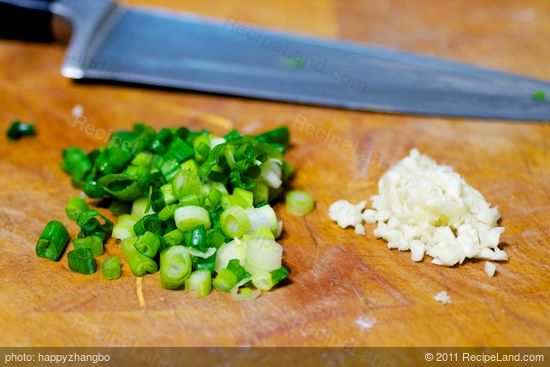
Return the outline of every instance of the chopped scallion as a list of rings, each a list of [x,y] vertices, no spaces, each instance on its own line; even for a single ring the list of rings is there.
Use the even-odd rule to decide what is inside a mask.
[[[184,240],[184,233],[178,229],[175,229],[165,234],[164,235],[163,237],[168,246],[174,246],[183,244]]]
[[[102,238],[95,236],[88,236],[86,237],[73,239],[73,244],[75,249],[82,248],[88,248],[91,250],[94,257],[100,256],[103,254],[104,250],[103,242]]]
[[[210,257],[216,253],[216,248],[213,247],[209,248],[205,251],[204,252],[195,248],[191,247],[188,248],[190,255],[191,255],[195,257],[206,259],[210,258]]]
[[[144,195],[146,187],[144,183],[137,179],[123,173],[124,174],[109,174],[100,178],[97,182],[102,189],[113,197],[122,200],[129,201],[137,199]]]
[[[238,280],[240,281],[243,279],[251,276],[251,274],[246,271],[241,265],[239,260],[237,259],[233,259],[229,261],[227,268],[229,270],[236,275]]]
[[[63,224],[58,221],[53,220],[48,223],[43,230],[36,245],[36,252],[38,256],[54,261],[56,261],[60,258],[68,240],[68,232]]]
[[[68,253],[68,264],[70,269],[76,272],[84,274],[90,274],[94,273],[97,269],[97,265],[94,258],[91,248],[78,248]]]
[[[290,137],[290,133],[288,127],[284,126],[277,128],[258,135],[256,137],[258,140],[269,143],[275,143],[285,145],[289,144]]]
[[[199,226],[193,228],[185,233],[186,241],[186,245],[193,247],[204,248],[206,245],[206,231],[203,225],[199,225]]]
[[[131,211],[132,203],[127,201],[117,200],[113,200],[109,206],[109,209],[113,214],[114,215],[118,217],[122,215],[129,214]]]
[[[158,214],[160,220],[162,221],[166,221],[174,217],[175,212],[177,208],[181,206],[182,205],[176,204],[172,204],[165,206]]]
[[[111,237],[121,240],[121,248],[130,269],[137,277],[160,270],[161,286],[171,289],[185,288],[201,297],[208,294],[213,286],[220,291],[231,292],[233,298],[241,300],[256,298],[263,289],[268,290],[288,274],[282,266],[282,247],[274,240],[282,232],[282,222],[277,217],[271,204],[283,193],[293,171],[292,166],[283,157],[289,142],[289,131],[285,126],[253,137],[233,130],[221,138],[205,130],[195,131],[185,128],[165,128],[159,131],[139,122],[130,130],[113,132],[107,144],[87,152],[77,147],[64,149],[61,167],[70,175],[73,185],[81,189],[88,198],[96,200],[92,209],[80,196],[70,200],[65,209],[67,215],[81,228],[73,242],[75,249],[68,254],[70,268],[81,273],[93,273],[97,266],[93,257],[103,255],[105,242]],[[59,259],[67,243],[68,233],[61,223],[54,221],[46,226],[36,246],[38,255],[54,260]],[[101,262],[101,269],[105,279],[115,279],[121,276],[120,258],[114,257]],[[118,220],[114,224],[97,207],[108,208]]]
[[[121,268],[120,259],[117,255],[104,260],[101,266],[102,274],[104,278],[110,280],[114,280],[120,278],[121,274]]]
[[[261,238],[253,239],[247,241],[246,259],[244,267],[250,272],[254,274],[254,270],[268,271],[269,272],[277,269],[282,266],[282,246],[275,241]]]
[[[158,270],[158,266],[156,262],[139,252],[135,247],[136,237],[132,237],[124,240],[120,243],[124,254],[124,256],[130,267],[133,273],[137,276],[142,276],[148,273],[153,273]]]
[[[131,214],[140,218],[148,214],[152,214],[155,212],[151,209],[147,211],[148,203],[148,199],[144,197],[143,197],[133,201],[132,207]]]
[[[177,228],[183,231],[188,230],[199,225],[203,225],[205,229],[209,229],[211,227],[211,223],[209,215],[207,210],[199,206],[190,205],[178,208],[175,211],[174,217]]]
[[[266,227],[260,227],[253,232],[248,235],[247,239],[260,238],[262,238],[275,241],[275,237],[273,233],[273,232]]]
[[[72,220],[76,221],[78,217],[79,217],[81,213],[89,209],[87,203],[81,198],[77,196],[71,199],[67,204],[65,208],[65,212],[68,217]]]
[[[75,183],[79,184],[93,167],[88,155],[86,152],[79,148],[70,148],[65,149],[63,152],[63,161],[61,165],[62,169],[70,174]],[[95,185],[95,181],[91,179],[84,187],[84,192],[90,197],[95,197],[94,194],[100,194],[101,189],[98,189]]]
[[[239,238],[248,233],[251,227],[251,224],[248,216],[246,210],[239,206],[234,206],[227,209],[222,213],[220,218],[221,228],[225,235],[231,238]]]
[[[162,238],[155,234],[147,230],[145,233],[137,237],[137,239],[134,245],[139,252],[148,257],[152,259],[155,257],[158,251],[161,246],[161,242]]]
[[[13,141],[21,139],[23,137],[36,135],[35,125],[26,123],[16,120],[11,123],[11,124],[6,134],[7,134],[8,139]]]
[[[264,227],[267,228],[275,234],[277,231],[277,217],[272,207],[268,205],[265,205],[260,207],[246,210],[249,219],[251,224],[250,231],[255,231],[260,228]]]
[[[216,272],[218,272],[227,267],[231,259],[238,259],[242,264],[244,261],[246,256],[247,248],[247,241],[236,239],[221,246],[218,250],[216,256],[215,268]]]
[[[136,235],[141,235],[148,231],[160,236],[163,232],[163,224],[158,215],[156,214],[150,214],[144,216],[139,220],[135,223],[133,228]]]
[[[277,284],[287,277],[289,273],[284,266],[280,268],[270,272],[261,272],[255,273],[252,277],[252,282],[255,287],[263,291],[269,291]]]
[[[173,186],[170,184],[166,184],[162,186],[161,185],[160,189],[162,193],[163,199],[166,205],[175,203],[177,200],[173,193]]]
[[[200,206],[201,202],[199,195],[195,194],[190,194],[184,196],[180,198],[179,202],[180,206]]]
[[[303,216],[309,213],[313,210],[315,203],[314,199],[311,194],[305,191],[301,190],[290,190],[286,195],[285,201],[287,210],[292,214],[298,216]]]
[[[107,234],[111,234],[113,227],[113,223],[99,212],[93,209],[89,209],[82,212],[76,220],[77,224],[81,229],[80,235],[83,236],[95,235],[99,235],[105,238]]]
[[[223,269],[218,272],[217,276],[213,279],[213,287],[219,291],[225,292],[229,292],[238,282],[238,278],[234,273],[227,269]]]
[[[213,247],[218,248],[224,244],[225,242],[225,237],[223,233],[218,229],[215,228],[208,230],[206,236],[206,240],[209,247]]]
[[[200,193],[201,188],[201,184],[200,179],[197,173],[193,171],[185,169],[181,169],[175,176],[172,182],[172,190],[173,196],[179,200],[185,196],[190,195],[195,195]]]
[[[184,285],[185,282],[190,275],[192,270],[192,264],[188,249],[183,246],[172,246],[163,251],[160,256],[160,282],[163,287],[169,289],[177,289]]]
[[[185,287],[186,291],[194,292],[199,297],[203,297],[208,295],[212,289],[212,285],[211,272],[205,268],[200,270],[195,270],[185,282]]]
[[[137,216],[129,214],[124,214],[118,217],[118,222],[114,225],[112,233],[112,237],[122,240],[136,236],[133,228],[135,224],[139,219]]]
[[[247,277],[238,282],[231,290],[231,295],[234,300],[239,301],[246,301],[255,299],[262,293],[258,288],[253,290],[248,287],[243,287],[253,279],[251,277]]]

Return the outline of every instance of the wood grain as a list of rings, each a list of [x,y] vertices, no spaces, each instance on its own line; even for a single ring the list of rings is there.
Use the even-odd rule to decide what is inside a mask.
[[[550,126],[546,125],[384,115],[188,93],[88,84],[76,84],[59,76],[64,46],[0,41],[0,127],[3,131],[13,117],[38,123],[39,136],[16,143],[0,142],[0,326],[0,346],[164,346],[217,345],[236,346],[367,346],[538,346],[550,344],[549,302]],[[305,218],[291,217],[281,205],[277,209],[287,228],[282,240],[291,274],[291,283],[249,303],[234,303],[227,295],[215,293],[200,301],[183,292],[160,289],[157,274],[143,277],[144,307],[139,307],[135,279],[125,267],[123,278],[110,283],[99,275],[85,276],[69,272],[65,255],[58,264],[35,257],[34,244],[44,224],[52,218],[65,220],[63,206],[77,192],[58,166],[62,149],[71,144],[91,148],[104,143],[106,134],[113,129],[128,128],[134,121],[146,121],[157,127],[186,125],[224,132],[231,126],[253,133],[284,123],[291,125],[294,146],[288,156],[299,170],[293,185],[310,190],[317,199],[317,209]],[[550,3],[545,0],[486,0],[473,3],[459,0],[307,1],[276,1],[261,3],[249,1],[135,0],[127,3],[160,6],[224,19],[230,16],[247,23],[322,36],[344,38],[430,54],[550,79]],[[339,229],[327,219],[327,208],[335,199],[344,198],[359,201],[375,193],[378,177],[413,146],[453,167],[500,208],[506,230],[502,238],[511,260],[498,266],[497,277],[490,279],[483,272],[483,262],[471,261],[453,269],[409,261],[410,254],[387,250],[384,242],[373,238],[371,225],[365,238]],[[73,121],[70,108],[81,103],[86,110],[87,121]],[[449,293],[454,303],[445,306],[435,302],[432,297],[443,289]],[[120,254],[115,242],[107,245],[107,254]],[[71,223],[70,232],[75,235],[76,227]]]

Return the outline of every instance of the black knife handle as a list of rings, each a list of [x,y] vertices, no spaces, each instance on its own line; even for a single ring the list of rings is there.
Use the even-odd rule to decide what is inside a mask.
[[[54,40],[52,29],[52,15],[50,7],[54,0],[0,0],[0,38],[16,39],[20,40],[40,42],[50,42]]]

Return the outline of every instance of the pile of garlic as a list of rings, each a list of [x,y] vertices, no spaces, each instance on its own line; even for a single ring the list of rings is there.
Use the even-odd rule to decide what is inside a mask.
[[[432,257],[432,264],[451,266],[462,262],[467,258],[476,258],[490,260],[507,260],[506,252],[498,248],[499,240],[505,228],[497,226],[500,215],[496,207],[491,207],[482,194],[467,184],[464,179],[449,166],[439,165],[428,156],[420,154],[417,149],[412,149],[409,155],[400,161],[382,176],[379,182],[379,194],[372,197],[372,209],[364,210],[358,218],[357,209],[365,206],[361,202],[357,206],[341,200],[334,203],[328,211],[332,219],[342,224],[354,226],[357,234],[362,232],[358,227],[364,221],[377,224],[374,235],[387,241],[389,249],[410,250],[412,261],[421,261],[426,254]]]

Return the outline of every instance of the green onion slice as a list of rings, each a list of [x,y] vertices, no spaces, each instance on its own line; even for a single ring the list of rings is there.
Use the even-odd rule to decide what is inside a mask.
[[[104,252],[103,241],[101,237],[93,236],[88,236],[86,237],[73,239],[73,244],[75,249],[82,248],[88,248],[91,250],[94,257],[101,256]]]
[[[247,301],[255,299],[262,293],[259,289],[250,290],[250,288],[244,288],[240,292],[241,287],[250,282],[253,279],[250,277],[243,279],[239,282],[232,288],[230,292],[233,299],[237,301]],[[243,291],[246,289],[248,291]]]
[[[275,241],[261,238],[249,240],[247,244],[246,257],[244,267],[253,274],[258,270],[270,272],[279,268],[282,266],[282,246]]]
[[[288,127],[282,126],[255,136],[256,138],[261,141],[269,143],[273,143],[280,144],[285,146],[289,144],[290,134]]]
[[[67,204],[65,208],[65,212],[68,217],[72,220],[76,221],[82,212],[83,212],[89,209],[87,204],[81,197],[77,196],[71,199]]]
[[[212,287],[212,283],[211,272],[206,269],[201,269],[199,270],[195,270],[185,282],[185,287],[186,291],[194,292],[199,298],[208,295],[211,291]]]
[[[251,274],[246,271],[242,265],[241,267],[240,261],[237,259],[231,259],[228,264],[227,269],[234,273],[237,277],[240,282],[243,279],[251,276]]]
[[[175,212],[174,217],[177,228],[183,231],[189,230],[196,226],[203,225],[205,229],[209,229],[211,227],[211,223],[209,215],[207,210],[199,206],[190,205],[190,206],[181,207],[176,209]]]
[[[114,256],[104,260],[101,266],[102,274],[105,279],[112,280],[118,279],[121,275],[121,268],[120,259],[118,256]]]
[[[197,248],[204,249],[207,241],[206,235],[206,231],[203,225],[198,226],[185,232],[186,245],[191,246]]]
[[[206,259],[210,257],[216,253],[216,249],[215,247],[211,247],[209,248],[204,252],[192,247],[190,247],[188,248],[190,255],[201,258]]]
[[[153,210],[148,208],[148,200],[146,197],[142,197],[133,201],[132,207],[131,214],[138,217],[138,219],[144,216],[149,214],[153,214],[154,212]]]
[[[36,252],[38,256],[54,261],[57,261],[65,248],[68,241],[68,233],[65,227],[61,222],[53,220],[48,223],[43,230],[36,245]]]
[[[192,268],[192,264],[189,252],[187,248],[183,246],[172,246],[163,251],[160,256],[160,280],[162,287],[169,289],[177,289],[184,285],[185,282],[190,275]]]
[[[112,237],[122,240],[132,237],[135,237],[135,233],[133,228],[135,224],[139,219],[138,217],[130,214],[124,214],[118,217],[118,222],[114,225],[112,233]]]
[[[99,212],[93,209],[89,209],[82,212],[77,219],[76,223],[81,229],[81,235],[87,236],[93,234],[97,234],[97,232],[102,232],[106,235],[111,233],[113,228],[113,223]]]
[[[176,203],[177,199],[173,193],[173,188],[172,184],[166,184],[160,187],[160,191],[162,192],[162,197],[166,205]]]
[[[158,270],[158,266],[156,262],[139,252],[135,247],[136,237],[132,237],[134,238],[129,238],[122,241],[121,245],[125,258],[129,265],[132,272],[137,276],[142,276],[148,273],[153,273]]]
[[[220,221],[222,230],[225,235],[231,238],[237,238],[241,237],[250,231],[251,225],[249,218],[247,214],[246,210],[239,206],[234,206],[227,209],[221,214]]]
[[[247,241],[236,239],[221,246],[218,250],[216,256],[215,268],[216,272],[218,272],[227,267],[231,259],[238,259],[243,264],[246,256],[247,248]]]
[[[172,193],[175,198],[180,199],[188,195],[199,194],[201,190],[201,184],[200,179],[197,173],[190,170],[181,169],[175,176],[172,182]]]
[[[270,187],[274,189],[280,188],[282,184],[282,164],[277,160],[269,160],[262,164],[261,172],[261,176],[265,183]]]
[[[144,216],[134,224],[133,229],[136,235],[142,235],[148,231],[153,233],[157,235],[161,235],[164,230],[162,222],[157,214],[150,214]]]
[[[26,136],[32,136],[36,135],[35,125],[15,120],[11,124],[6,134],[9,140],[15,141],[20,139]]]
[[[129,214],[131,211],[132,203],[130,202],[119,200],[113,200],[109,206],[109,209],[115,216],[120,217],[118,216]]]
[[[70,269],[76,272],[84,274],[90,274],[94,273],[97,269],[97,265],[94,259],[92,251],[90,248],[78,248],[68,253],[68,264]]]
[[[182,205],[176,204],[169,204],[171,205],[166,205],[158,214],[160,220],[162,221],[166,221],[174,217],[175,211],[177,208],[181,206]]]
[[[284,266],[280,268],[270,272],[259,272],[255,273],[252,277],[252,284],[257,288],[263,291],[269,291],[277,284],[287,277],[289,273]]]
[[[143,196],[146,188],[143,182],[140,181],[125,174],[108,174],[108,175],[101,177],[97,182],[103,189],[113,197],[121,200],[130,201],[137,199]]]
[[[292,214],[298,216],[303,216],[309,213],[313,210],[315,203],[314,199],[311,194],[305,191],[301,190],[290,190],[286,195],[285,201],[287,210]]]
[[[238,278],[234,273],[227,269],[221,269],[218,273],[214,279],[212,284],[215,289],[219,291],[226,292],[231,291],[234,286],[238,283]]]
[[[255,231],[260,228],[265,227],[269,229],[273,234],[277,233],[278,224],[277,217],[273,208],[269,205],[265,205],[258,208],[246,209],[246,212],[250,222],[250,231]]]
[[[245,238],[247,239],[262,238],[270,240],[275,240],[275,236],[271,230],[269,228],[265,227],[259,227],[261,228],[257,228],[254,232],[252,232],[244,237]]]
[[[85,151],[79,148],[74,148],[70,147],[63,150],[63,161],[61,164],[62,169],[70,174],[74,182],[81,184],[83,179],[90,170],[92,170],[92,163],[89,158]],[[88,194],[87,189],[83,190]]]
[[[185,237],[183,232],[178,229],[175,229],[171,231],[166,233],[163,237],[165,241],[167,246],[174,246],[183,244]]]
[[[147,230],[145,233],[139,236],[134,244],[135,248],[144,255],[152,259],[155,257],[161,246],[162,239],[157,235]]]

